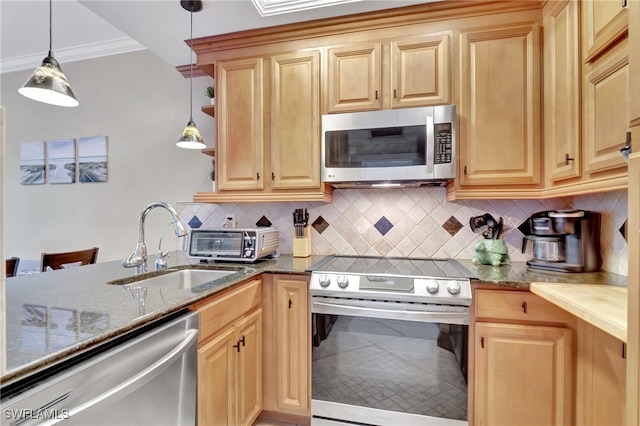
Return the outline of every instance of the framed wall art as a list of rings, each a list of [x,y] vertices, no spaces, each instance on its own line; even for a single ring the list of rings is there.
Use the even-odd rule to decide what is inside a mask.
[[[24,142],[20,144],[20,184],[27,185],[44,184],[46,181],[45,167],[46,163],[45,141],[36,141],[34,142]]]
[[[80,137],[78,140],[78,178],[80,183],[102,182],[106,182],[108,174],[107,149],[107,140],[106,136],[96,136],[94,137]]]
[[[76,148],[74,139],[61,139],[55,140],[47,141],[47,182],[54,184],[76,183]]]

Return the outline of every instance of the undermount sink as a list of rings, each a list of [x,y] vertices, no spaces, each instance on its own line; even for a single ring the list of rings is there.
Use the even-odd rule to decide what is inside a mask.
[[[217,280],[226,276],[237,273],[237,271],[223,270],[189,269],[183,269],[175,271],[134,282],[126,285],[128,287],[142,287],[153,288],[176,289],[189,289],[201,286],[205,284],[212,283]]]

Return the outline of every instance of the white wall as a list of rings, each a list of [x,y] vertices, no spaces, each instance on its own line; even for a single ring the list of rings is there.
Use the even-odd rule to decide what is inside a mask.
[[[39,260],[41,252],[69,251],[96,246],[100,248],[98,262],[126,258],[136,246],[138,215],[148,203],[158,200],[174,203],[190,200],[196,191],[211,190],[208,175],[211,158],[197,151],[177,148],[175,144],[189,118],[189,82],[172,67],[149,51],[142,51],[61,65],[81,105],[75,109],[47,105],[24,98],[17,92],[32,70],[1,75],[1,104],[6,108],[5,207],[5,255]],[[21,185],[19,181],[19,151],[21,142],[90,136],[106,135],[108,139],[108,183]],[[204,88],[212,82],[211,77],[194,78],[194,118],[208,146],[213,146],[214,120],[200,111],[200,106],[209,102],[204,96]],[[170,220],[169,213],[156,208],[147,216],[146,241],[151,256],[157,248],[158,239]],[[163,240],[163,249],[174,249],[176,242],[170,229]]]

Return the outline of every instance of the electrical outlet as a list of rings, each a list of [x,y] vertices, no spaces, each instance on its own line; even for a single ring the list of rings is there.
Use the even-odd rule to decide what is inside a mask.
[[[225,220],[223,226],[223,227],[228,228],[235,228],[236,226],[236,219],[235,214],[230,213],[225,216]]]

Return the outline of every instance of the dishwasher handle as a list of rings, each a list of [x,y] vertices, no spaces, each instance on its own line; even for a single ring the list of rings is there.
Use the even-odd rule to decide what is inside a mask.
[[[98,396],[73,408],[69,409],[67,418],[71,418],[76,415],[96,405],[121,396],[122,393],[128,394],[139,388],[153,379],[163,372],[170,365],[179,358],[193,345],[197,342],[198,333],[198,329],[189,329],[186,333],[186,337],[170,351],[152,364],[137,374]],[[63,418],[58,418],[42,424],[45,425],[51,425],[67,420]]]

